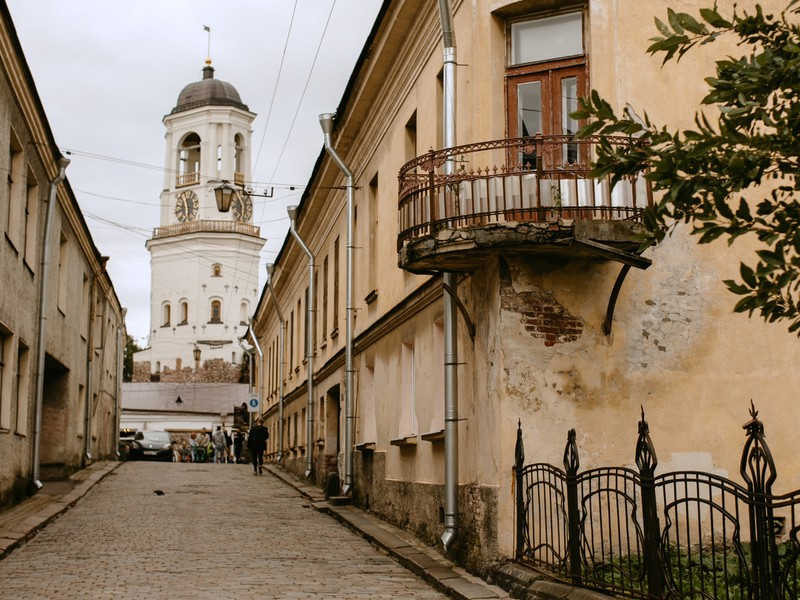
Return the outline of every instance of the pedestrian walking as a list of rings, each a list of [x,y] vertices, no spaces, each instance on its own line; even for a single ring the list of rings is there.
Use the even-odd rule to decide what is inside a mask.
[[[222,430],[218,425],[212,436],[212,440],[214,449],[214,463],[220,464],[225,462],[225,453],[226,443],[225,434]]]
[[[244,434],[239,430],[237,430],[234,435],[233,441],[234,451],[234,459],[236,464],[239,464],[241,461],[241,455],[243,447],[244,439]]]
[[[232,438],[227,430],[223,430],[225,437],[225,463],[233,463],[233,457],[232,446],[233,442]]]
[[[254,470],[254,475],[261,475],[263,471],[263,454],[266,449],[266,442],[269,437],[268,429],[263,424],[263,419],[258,419],[254,427],[251,428],[248,438],[248,449],[250,453]]]
[[[206,462],[207,458],[208,447],[210,444],[210,438],[208,434],[207,429],[204,427],[201,432],[197,437],[197,454],[194,462]]]

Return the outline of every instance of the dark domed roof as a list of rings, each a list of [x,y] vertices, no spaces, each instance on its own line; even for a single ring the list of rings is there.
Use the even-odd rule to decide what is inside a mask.
[[[203,69],[203,77],[201,81],[191,83],[184,87],[180,94],[176,105],[171,112],[173,114],[207,105],[220,106],[232,106],[246,110],[250,110],[241,100],[238,92],[231,84],[214,78],[214,68],[207,64]]]

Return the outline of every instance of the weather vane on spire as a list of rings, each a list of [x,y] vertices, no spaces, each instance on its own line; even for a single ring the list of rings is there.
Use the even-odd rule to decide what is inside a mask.
[[[211,30],[210,26],[208,26],[204,25],[203,27],[204,31],[208,33],[207,44],[207,56],[206,61],[205,61],[207,65],[211,65],[212,61],[210,55],[210,46],[211,34]]]

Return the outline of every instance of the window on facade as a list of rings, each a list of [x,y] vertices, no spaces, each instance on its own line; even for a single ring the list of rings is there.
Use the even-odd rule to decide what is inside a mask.
[[[23,208],[24,158],[22,146],[12,130],[10,136],[8,183],[8,212],[7,233],[8,239],[14,247],[20,250],[21,229]]]
[[[368,286],[368,292],[371,296],[377,287],[377,266],[378,240],[377,236],[378,220],[378,174],[376,173],[370,182],[369,187],[369,199],[368,256],[367,274]]]
[[[507,70],[508,129],[510,138],[537,135],[573,135],[578,129],[578,122],[569,116],[577,107],[577,98],[587,92],[587,73],[583,39],[583,14],[579,11],[511,23],[509,27],[510,47],[509,66]],[[559,152],[540,158],[558,164],[573,163],[579,160],[577,144],[566,142]],[[534,154],[521,153],[516,159],[524,167],[535,169],[537,158]]]
[[[180,301],[180,320],[179,325],[184,325],[188,324],[188,301]]]
[[[333,277],[332,320],[333,331],[338,331],[339,313],[339,282],[340,268],[339,237],[337,237],[334,242],[333,271]]]
[[[166,327],[170,326],[171,322],[171,307],[169,303],[165,303],[162,307],[162,327]]]
[[[443,319],[439,318],[433,324],[432,362],[433,368],[433,372],[429,388],[430,398],[431,421],[428,431],[433,432],[444,430],[444,404],[441,400],[444,396],[444,362],[442,359],[444,356],[444,326]]]
[[[12,381],[12,345],[13,337],[10,331],[0,325],[0,430],[9,432],[11,424],[11,403]]]
[[[360,416],[360,436],[356,435],[356,440],[362,442],[375,442],[377,438],[376,411],[376,399],[374,381],[374,366],[367,366],[364,370],[363,382],[359,390],[359,405],[363,407],[362,413]]]
[[[30,370],[30,353],[27,346],[20,342],[17,355],[17,387],[16,410],[16,433],[20,435],[27,435],[28,431],[28,412],[31,377]]]
[[[248,316],[249,308],[247,302],[242,302],[240,306],[240,322],[239,320],[240,325],[248,325]]]
[[[324,342],[327,338],[327,326],[328,318],[327,320],[328,300],[328,277],[329,273],[328,268],[328,256],[326,255],[323,260],[323,267],[322,288],[321,292],[322,298],[322,309],[321,313],[322,319],[322,341]]]
[[[33,271],[35,271],[36,260],[38,213],[39,215],[39,205],[38,198],[39,190],[38,185],[32,171],[29,168],[27,179],[27,187],[24,212],[24,228],[23,232],[24,238],[23,245],[24,259],[27,266]]]
[[[215,277],[221,277],[222,275],[222,266],[219,264],[214,264],[212,267],[212,276]]]
[[[417,111],[414,111],[412,115],[406,124],[405,129],[405,146],[404,153],[405,163],[419,156],[417,144]]]
[[[405,437],[417,435],[416,409],[416,384],[415,361],[415,349],[414,340],[403,342],[401,350],[401,388],[400,392],[401,400],[401,410],[399,426],[399,433],[400,437]]]
[[[84,307],[80,318],[81,320],[81,335],[84,339],[88,339],[88,333],[90,316],[88,310],[90,299],[90,284],[88,276],[84,273],[83,277],[82,288],[82,302],[81,306]]]
[[[58,290],[57,305],[61,312],[66,314],[67,293],[68,285],[68,241],[66,236],[63,231],[60,234],[59,257],[58,272],[57,270],[58,280]]]
[[[304,314],[302,310],[301,301],[302,300],[298,299],[297,304],[297,333],[298,349],[300,349],[303,342],[300,340],[304,340],[305,336],[303,334],[302,328],[304,324],[302,315]],[[305,347],[302,356],[305,357]]]
[[[308,343],[311,324],[309,318],[309,287],[305,288],[304,298],[305,306],[303,324],[304,331],[303,332],[303,338],[304,356],[309,356],[310,349]]]
[[[288,327],[289,333],[289,349],[288,353],[289,363],[289,375],[291,376],[293,370],[294,358],[294,312],[293,309],[290,313],[289,323]]]
[[[215,323],[221,323],[221,301],[217,300],[213,300],[211,303],[211,307],[210,322]]]

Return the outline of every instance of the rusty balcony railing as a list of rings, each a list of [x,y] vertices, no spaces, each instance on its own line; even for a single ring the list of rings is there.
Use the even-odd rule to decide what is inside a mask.
[[[573,136],[537,136],[489,141],[429,152],[406,163],[399,172],[399,223],[398,252],[404,243],[428,236],[444,229],[455,229],[515,221],[542,221],[558,219],[639,220],[645,207],[653,202],[649,184],[642,175],[622,181],[612,188],[609,178],[589,178],[591,166],[600,137],[577,139]],[[614,145],[635,144],[636,140],[626,136],[605,136]],[[451,166],[449,175],[445,167],[449,161]]]
[[[234,221],[220,220],[198,220],[159,227],[154,229],[153,239],[157,239],[192,233],[207,232],[216,233],[220,232],[229,233],[236,233],[256,237],[260,237],[260,228],[251,224]]]

